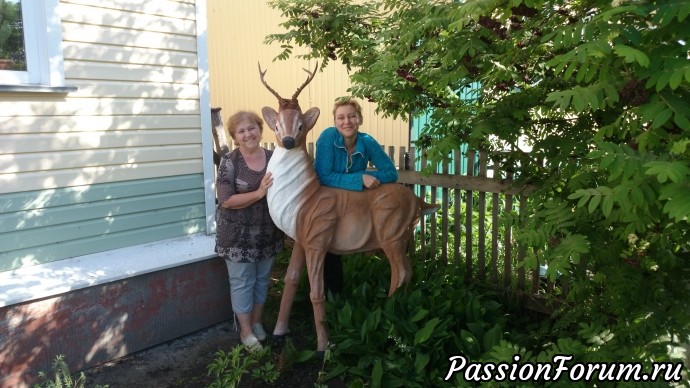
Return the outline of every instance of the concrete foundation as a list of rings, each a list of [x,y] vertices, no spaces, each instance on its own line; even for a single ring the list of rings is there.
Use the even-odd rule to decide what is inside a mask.
[[[0,388],[18,388],[29,387],[36,382],[40,370],[52,375],[52,365],[57,355],[64,355],[71,372],[82,370],[205,328],[231,318],[232,314],[228,278],[224,261],[218,257],[107,283],[21,304],[0,307]]]

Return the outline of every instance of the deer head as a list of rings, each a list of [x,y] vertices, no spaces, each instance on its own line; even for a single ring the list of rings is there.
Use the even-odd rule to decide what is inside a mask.
[[[283,98],[273,89],[268,85],[264,79],[266,70],[262,70],[260,64],[258,65],[261,81],[264,85],[279,101],[279,108],[278,112],[267,106],[262,109],[262,115],[268,126],[273,129],[277,140],[278,144],[288,150],[298,146],[305,146],[307,133],[313,128],[320,114],[319,108],[315,107],[311,108],[303,113],[299,105],[297,98],[302,90],[311,82],[315,75],[318,63],[313,72],[304,69],[309,75],[306,80],[295,92],[290,99]]]

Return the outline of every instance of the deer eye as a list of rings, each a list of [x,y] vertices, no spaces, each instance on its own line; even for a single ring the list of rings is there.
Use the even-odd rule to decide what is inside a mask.
[[[303,130],[303,126],[301,123],[298,127],[298,131],[302,132],[301,131]]]

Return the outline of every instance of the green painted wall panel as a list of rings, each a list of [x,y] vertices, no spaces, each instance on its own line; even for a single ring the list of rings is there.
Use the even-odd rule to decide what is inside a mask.
[[[46,227],[96,219],[163,208],[175,207],[198,203],[200,198],[203,198],[203,187],[186,191],[160,193],[135,197],[130,197],[118,199],[110,199],[98,202],[91,202],[74,205],[70,205],[0,214],[0,233],[31,229],[41,227]]]
[[[151,194],[185,190],[190,189],[203,188],[203,176],[199,174],[194,174],[161,178],[129,181],[87,186],[78,186],[66,188],[23,192],[0,195],[0,214],[4,213],[83,203]]]
[[[169,223],[173,223],[178,221],[205,217],[205,211],[204,204],[180,207],[160,209],[111,217],[109,216],[91,220],[42,228],[37,228],[25,231],[23,230],[0,234],[0,246],[5,250],[9,251],[52,243],[56,243],[100,235],[104,235]]]
[[[6,271],[24,266],[40,264],[72,257],[164,239],[206,232],[205,200],[202,174],[188,175],[37,191],[6,194],[0,195],[0,271]]]
[[[63,242],[58,244],[52,244],[4,253],[0,253],[0,271],[6,271],[21,267],[39,264],[113,249],[167,239],[197,233],[204,232],[206,223],[205,218],[199,218],[147,228],[135,229],[109,235],[102,235],[81,239]]]
[[[418,139],[424,131],[424,127],[432,120],[432,115],[433,109],[430,109],[412,118],[411,127],[410,143],[414,143]],[[458,97],[466,103],[472,103],[479,98],[480,87],[480,83],[473,83],[462,89],[455,92]],[[463,144],[459,147],[460,153],[460,174],[467,174],[468,163],[465,154],[468,148],[467,144]],[[421,167],[421,149],[415,149],[415,168],[418,172]],[[449,174],[456,174],[455,169],[455,156],[452,154],[449,169]],[[475,157],[475,168],[474,175],[478,174],[478,154]],[[436,169],[436,173],[442,173],[442,167],[440,164]]]

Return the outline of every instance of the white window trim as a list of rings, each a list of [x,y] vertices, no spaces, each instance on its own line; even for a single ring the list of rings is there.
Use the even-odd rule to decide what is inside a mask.
[[[199,103],[202,108],[200,111],[203,159],[203,170],[205,194],[205,202],[206,226],[208,234],[216,234],[216,228],[215,212],[216,208],[215,167],[213,161],[213,149],[210,95],[210,80],[208,54],[206,0],[197,0],[195,4],[196,18],[196,30],[198,66],[197,64],[199,93],[200,98]]]
[[[65,87],[64,68],[64,60],[62,48],[61,20],[58,11],[59,0],[22,0],[22,13],[24,30],[25,50],[27,58],[27,71],[0,70],[0,85],[30,85],[56,87]]]

